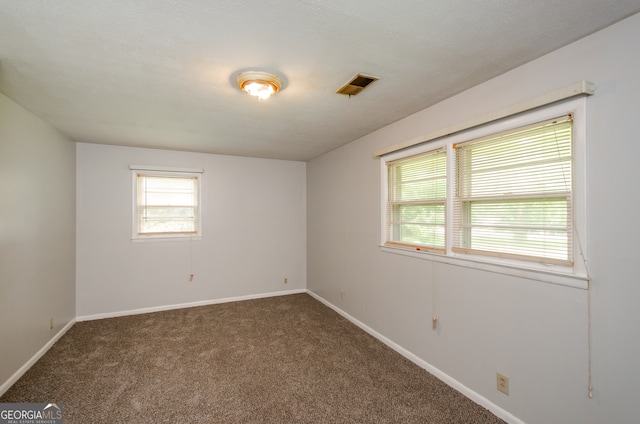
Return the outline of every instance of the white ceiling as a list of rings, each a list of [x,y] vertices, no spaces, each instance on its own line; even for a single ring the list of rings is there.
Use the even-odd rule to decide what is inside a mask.
[[[640,11],[639,0],[402,0],[386,1],[358,0],[120,0],[0,0],[0,91],[75,140],[89,142],[305,161],[360,137]],[[278,95],[262,102],[239,91],[234,83],[235,74],[249,68],[261,68],[285,75],[285,87]],[[381,78],[355,98],[334,93],[357,72]]]

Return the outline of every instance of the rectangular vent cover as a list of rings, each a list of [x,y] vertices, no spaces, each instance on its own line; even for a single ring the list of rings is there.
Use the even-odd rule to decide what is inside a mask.
[[[338,89],[336,93],[351,96],[357,95],[372,83],[378,80],[378,77],[371,76],[360,74],[356,74],[345,84],[340,88]]]

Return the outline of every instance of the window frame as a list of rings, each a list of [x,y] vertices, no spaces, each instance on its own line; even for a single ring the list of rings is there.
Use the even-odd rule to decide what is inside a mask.
[[[587,181],[586,170],[586,97],[578,97],[505,118],[384,155],[380,157],[381,193],[381,220],[380,247],[383,252],[398,254],[510,275],[586,289],[588,285],[587,259],[588,255],[586,192]],[[572,165],[573,169],[573,231],[572,265],[546,264],[517,259],[479,255],[471,253],[453,251],[452,244],[454,235],[453,206],[455,195],[455,152],[454,145],[555,118],[569,113],[573,115]],[[447,151],[447,195],[445,213],[445,253],[420,250],[411,247],[388,244],[386,238],[388,188],[387,163],[443,148]]]
[[[202,238],[202,210],[203,206],[202,197],[202,175],[203,171],[199,169],[181,168],[163,168],[131,165],[132,191],[132,215],[131,238],[133,242],[144,241],[191,240],[198,240]],[[139,233],[138,210],[138,175],[154,177],[160,177],[183,178],[187,179],[195,178],[196,182],[195,228],[195,232],[174,233],[170,232],[148,233]]]

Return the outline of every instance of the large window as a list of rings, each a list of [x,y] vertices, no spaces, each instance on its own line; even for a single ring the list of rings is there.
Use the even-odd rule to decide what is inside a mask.
[[[200,235],[200,173],[194,173],[145,170],[133,170],[134,186],[134,205],[133,238],[191,237]]]
[[[585,271],[585,246],[580,243],[587,239],[579,236],[585,232],[585,177],[584,102],[579,99],[439,139],[382,157],[384,177],[383,192],[383,244],[397,252],[434,253],[440,256],[483,263],[522,267],[580,275]]]
[[[519,259],[568,265],[572,264],[572,118],[570,115],[510,130],[503,133],[455,145],[455,194],[453,207],[454,225],[453,250],[458,252],[511,257]]]

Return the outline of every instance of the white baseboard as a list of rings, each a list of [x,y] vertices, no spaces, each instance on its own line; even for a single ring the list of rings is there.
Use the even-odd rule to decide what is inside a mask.
[[[131,310],[121,311],[79,316],[75,320],[79,322],[126,316],[156,312],[193,307],[232,302],[256,299],[280,296],[303,293],[307,293],[307,289],[296,289],[292,290],[266,293],[216,299],[177,304],[143,308]]]
[[[36,363],[53,345],[57,341],[75,324],[76,320],[75,318],[71,320],[60,330],[35,354],[6,381],[0,386],[0,397]]]
[[[487,409],[503,420],[511,424],[525,424],[524,422],[505,410],[442,371],[417,356],[360,321],[310,290],[307,290],[307,293],[345,318],[369,334],[382,342],[406,358],[427,371],[448,385],[483,407]]]

